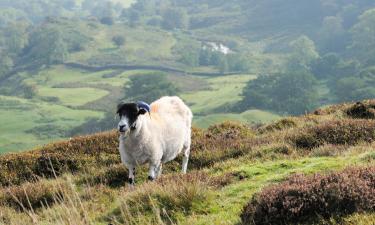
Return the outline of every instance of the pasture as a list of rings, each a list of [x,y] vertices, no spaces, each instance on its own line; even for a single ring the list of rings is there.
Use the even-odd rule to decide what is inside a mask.
[[[19,97],[1,97],[2,106],[0,116],[5,122],[1,124],[2,139],[0,146],[3,152],[24,150],[66,137],[71,129],[92,118],[101,118],[106,111],[114,113],[117,102],[124,98],[123,88],[127,85],[130,76],[141,74],[151,74],[156,71],[142,70],[123,71],[119,70],[107,70],[96,72],[70,68],[63,65],[57,65],[36,72],[22,73],[25,78],[24,83],[35,85],[36,89],[35,94],[32,100]],[[250,110],[240,114],[228,113],[220,113],[227,107],[241,100],[240,94],[247,81],[254,79],[255,75],[243,74],[213,77],[185,75],[169,73],[165,75],[182,91],[181,96],[192,109],[195,115],[194,124],[199,127],[204,127],[227,120],[240,121],[246,123],[263,123],[272,121],[279,118],[276,114],[258,110]],[[46,134],[49,128],[51,128],[50,134]],[[28,110],[20,110],[26,106]],[[18,137],[22,135],[22,140]]]

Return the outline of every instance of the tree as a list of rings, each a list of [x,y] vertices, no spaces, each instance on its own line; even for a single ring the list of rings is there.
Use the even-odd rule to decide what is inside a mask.
[[[140,74],[130,77],[130,81],[129,85],[125,89],[125,99],[136,101],[141,100],[147,102],[151,102],[163,96],[168,95],[175,95],[179,92],[178,88],[174,86],[172,82],[169,81],[164,73],[158,73],[157,72],[150,74]]]
[[[297,39],[291,42],[290,46],[292,50],[291,55],[288,62],[288,66],[287,66],[289,70],[309,70],[312,62],[318,58],[319,56],[318,52],[316,50],[314,42],[311,39],[304,35],[302,35]]]
[[[295,114],[302,114],[313,109],[317,104],[317,91],[315,87],[316,83],[316,80],[312,74],[304,71],[297,72],[289,72],[284,74],[270,75],[265,75],[261,76],[255,80],[249,81],[243,92],[244,97],[240,104],[240,108],[244,110],[250,107],[276,111],[280,113]]]
[[[176,8],[170,8],[166,9],[162,16],[163,18],[162,24],[163,28],[169,30],[176,29],[186,29],[188,26],[188,16],[185,10],[184,9]]]
[[[13,65],[13,60],[8,56],[4,53],[0,51],[0,78],[6,74],[12,69]]]
[[[42,26],[31,33],[28,45],[25,50],[26,52],[24,60],[27,62],[32,63],[39,65],[43,65],[44,64],[48,65],[62,63],[65,61],[68,55],[68,51],[67,46],[63,39],[63,35],[61,31],[57,27],[51,26]]]
[[[334,87],[333,92],[336,96],[339,102],[349,101],[353,101],[362,100],[362,98],[360,94],[360,90],[366,87],[366,83],[358,77],[350,76],[352,77],[348,77],[340,79],[336,82],[335,89]]]
[[[318,59],[312,64],[311,69],[316,78],[331,78],[337,75],[338,73],[338,67],[341,60],[338,55],[333,53],[329,53]]]
[[[7,24],[9,25],[4,29],[3,33],[4,37],[4,45],[8,53],[9,54],[10,54],[12,58],[14,58],[19,54],[20,54],[23,49],[27,44],[28,40],[28,36],[27,31],[29,24],[24,22],[14,22],[14,23]]]
[[[360,60],[364,62],[371,59],[375,57],[375,8],[366,11],[359,17],[359,21],[350,31],[352,35],[353,42],[350,47]]]
[[[119,35],[115,35],[112,39],[112,42],[118,47],[123,46],[125,42],[125,38],[123,36]]]
[[[343,25],[343,21],[341,17],[337,16],[327,16],[329,17],[325,17],[323,21],[322,26],[318,32],[318,39],[319,45],[321,50],[325,52],[339,52],[345,50],[346,47],[349,42],[349,34],[344,30]]]

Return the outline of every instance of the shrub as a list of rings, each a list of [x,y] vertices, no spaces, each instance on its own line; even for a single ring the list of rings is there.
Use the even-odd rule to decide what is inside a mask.
[[[267,125],[264,127],[259,128],[259,132],[262,133],[277,131],[290,128],[295,127],[297,126],[296,122],[291,118],[284,118],[286,119],[282,119],[274,123]]]
[[[316,174],[312,176],[298,175],[293,176],[288,180],[280,184],[265,189],[260,193],[254,196],[249,203],[245,206],[241,215],[242,222],[245,224],[291,224],[311,222],[309,219],[318,219],[318,217],[327,218],[338,216],[349,215],[355,212],[370,211],[375,210],[375,167],[369,167],[367,168],[350,168],[340,172],[334,172],[327,175]]]
[[[102,165],[107,165],[120,162],[120,158],[118,152],[118,140],[117,133],[113,131],[87,136],[82,136],[74,138],[68,141],[59,142],[47,145],[33,151],[15,154],[9,154],[0,156],[0,185],[7,186],[14,184],[18,185],[27,181],[31,181],[35,180],[35,176],[39,176],[53,178],[60,175],[65,172],[75,172],[80,170],[89,164]]]
[[[124,37],[120,35],[117,35],[112,38],[112,42],[117,46],[119,47],[120,46],[124,45],[125,41],[125,38]]]
[[[351,117],[353,118],[368,119],[375,119],[375,101],[370,101],[372,102],[368,102],[368,104],[362,102],[358,102],[346,110],[346,114]]]
[[[311,149],[319,146],[324,144],[345,145],[354,145],[362,141],[368,142],[372,142],[375,138],[375,121],[363,120],[355,120],[346,119],[342,120],[332,120],[316,126],[307,129],[299,132],[298,134],[292,135],[291,139],[297,147],[302,148]]]
[[[253,131],[248,127],[245,125],[235,122],[234,122],[227,121],[220,124],[210,126],[207,130],[205,135],[207,138],[222,139],[233,139],[244,138],[253,137],[254,135]]]

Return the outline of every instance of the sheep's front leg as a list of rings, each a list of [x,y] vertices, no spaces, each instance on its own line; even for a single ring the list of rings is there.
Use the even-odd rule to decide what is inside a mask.
[[[156,176],[156,172],[157,166],[154,164],[150,164],[149,170],[149,174],[148,179],[151,181],[155,180]]]
[[[155,172],[156,174],[156,176],[157,178],[161,176],[162,172],[162,163],[160,163],[158,167],[157,167]]]

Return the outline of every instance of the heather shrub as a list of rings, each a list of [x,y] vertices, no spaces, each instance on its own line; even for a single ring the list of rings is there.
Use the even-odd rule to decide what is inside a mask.
[[[290,128],[295,127],[297,126],[296,122],[291,118],[284,118],[286,119],[282,119],[276,122],[265,126],[258,129],[259,133],[263,134],[264,133],[268,132],[279,131],[281,130]]]
[[[251,129],[251,128],[243,124],[235,122],[226,121],[226,122],[219,124],[210,126],[205,133],[206,138],[223,139],[229,140],[232,139],[236,139],[240,138],[242,139],[252,137],[254,136],[254,132]]]
[[[375,119],[375,101],[369,101],[367,102],[358,102],[346,110],[346,114],[350,117],[354,118],[367,119]]]
[[[375,121],[369,120],[352,120],[347,119],[343,120],[335,120],[326,122],[313,127],[302,130],[295,134],[290,137],[292,141],[297,147],[311,149],[320,146],[324,144],[345,145],[354,145],[360,142],[371,142],[375,140]]]
[[[28,181],[33,181],[37,175],[38,176],[52,178],[60,175],[65,172],[76,172],[81,170],[90,164],[101,165],[108,165],[121,162],[118,152],[118,136],[116,132],[112,131],[86,136],[75,137],[68,141],[59,142],[47,145],[35,150],[27,152],[15,154],[9,154],[0,156],[0,185],[7,186],[14,184],[18,185]]]
[[[375,210],[375,167],[368,167],[366,168],[351,168],[338,172],[333,172],[327,175],[317,174],[311,176],[299,175],[294,175],[283,183],[266,188],[260,193],[254,196],[244,208],[241,215],[241,219],[244,224],[285,224],[310,223],[319,218],[329,219],[331,217],[349,215],[355,212],[371,211]]]
[[[254,138],[254,134],[250,127],[234,122],[225,122],[221,124],[211,126],[207,130],[193,129],[192,138],[192,145],[191,147],[192,151],[189,162],[189,168],[195,168],[197,169],[209,166],[218,161],[221,161],[230,158],[235,158],[243,155],[252,149]]]

